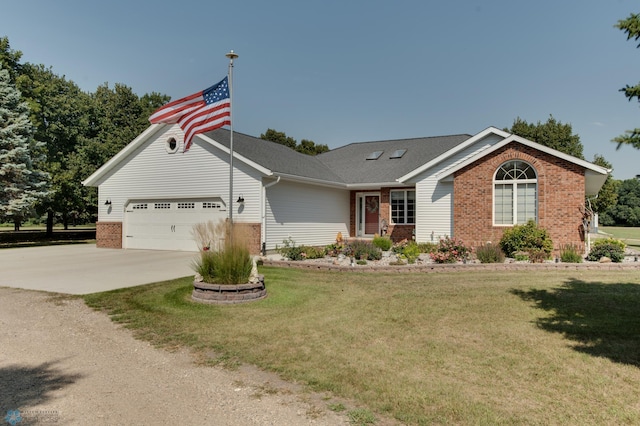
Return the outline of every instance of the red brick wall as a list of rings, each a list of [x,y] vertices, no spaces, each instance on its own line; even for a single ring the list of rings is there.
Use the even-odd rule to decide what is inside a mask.
[[[518,159],[531,164],[536,170],[538,178],[538,225],[547,230],[557,251],[563,244],[573,244],[583,247],[583,235],[581,230],[582,218],[580,208],[584,206],[585,186],[584,168],[518,143],[511,143],[455,173],[453,202],[454,206],[454,236],[462,240],[468,245],[477,246],[488,241],[498,242],[502,236],[505,226],[493,226],[493,176],[498,167],[506,161]]]
[[[111,248],[122,249],[122,222],[96,222],[96,246],[99,248]]]
[[[240,228],[240,232],[243,237],[247,239],[249,248],[251,254],[259,254],[261,250],[261,223],[234,223],[234,227]]]

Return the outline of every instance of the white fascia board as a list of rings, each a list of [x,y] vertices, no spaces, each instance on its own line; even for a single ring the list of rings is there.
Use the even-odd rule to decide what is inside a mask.
[[[273,172],[257,163],[241,155],[234,151],[233,155],[235,160],[236,159],[244,163],[253,168],[259,172],[267,176],[273,176]],[[230,149],[219,143],[213,139],[203,134],[198,134],[194,136],[199,138],[220,150],[228,154],[230,153]]]
[[[401,187],[412,188],[416,186],[413,184],[407,184],[397,181],[392,182],[370,183],[346,184],[347,189],[354,190],[372,190],[391,187],[397,188]]]
[[[457,171],[512,142],[516,142],[546,153],[553,156],[560,158],[566,161],[580,166],[597,174],[607,176],[610,170],[578,158],[518,136],[511,134],[500,142],[480,152],[451,168],[444,171],[436,177],[440,180],[452,175]]]
[[[403,176],[398,179],[398,182],[402,183],[420,174],[453,155],[463,150],[477,142],[492,134],[505,138],[510,137],[509,133],[493,127],[488,127],[488,128],[473,136],[454,148],[444,153],[420,167]]]
[[[87,178],[80,183],[85,186],[97,186],[98,180],[124,159],[134,151],[150,137],[166,125],[164,124],[151,124],[148,128],[139,135],[114,156]]]
[[[282,173],[274,172],[273,176],[281,177],[283,180],[302,183],[306,183],[321,186],[342,189],[347,189],[347,185],[343,183],[312,178]]]

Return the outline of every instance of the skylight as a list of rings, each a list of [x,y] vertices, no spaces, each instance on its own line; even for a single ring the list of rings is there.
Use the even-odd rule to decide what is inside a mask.
[[[391,154],[389,158],[391,159],[402,158],[402,157],[406,152],[408,150],[404,149],[398,149]]]
[[[383,153],[383,151],[374,151],[366,157],[366,160],[377,160]]]

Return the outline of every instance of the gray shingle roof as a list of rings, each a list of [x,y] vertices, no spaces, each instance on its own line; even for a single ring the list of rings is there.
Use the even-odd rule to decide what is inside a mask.
[[[278,173],[333,182],[340,184],[369,184],[393,182],[470,138],[472,135],[462,134],[458,135],[353,143],[316,156],[311,156],[299,153],[285,146],[234,131],[234,151],[277,174]],[[225,146],[229,147],[230,131],[222,128],[206,133],[206,135]],[[401,158],[390,159],[391,154],[398,149],[407,149]],[[366,160],[367,156],[375,151],[384,151],[377,160]]]
[[[459,135],[443,136],[356,143],[350,144],[319,155],[318,159],[329,167],[347,183],[355,184],[362,183],[381,183],[392,182],[432,160],[470,138],[471,135],[461,134]],[[376,151],[384,151],[377,160],[367,160],[367,156]],[[390,158],[394,152],[400,149],[407,150],[401,158]]]
[[[275,173],[280,173],[338,183],[344,183],[342,179],[324,163],[320,162],[316,156],[311,156],[297,152],[283,145],[240,133],[234,131],[234,152],[239,154]],[[220,128],[204,134],[228,148],[230,141],[230,130]]]

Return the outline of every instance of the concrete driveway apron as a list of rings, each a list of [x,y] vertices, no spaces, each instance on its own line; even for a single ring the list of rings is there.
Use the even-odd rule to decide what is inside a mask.
[[[192,252],[110,249],[98,248],[93,244],[77,244],[0,250],[0,286],[72,294],[86,294],[139,285],[194,275],[191,265],[199,254]]]

